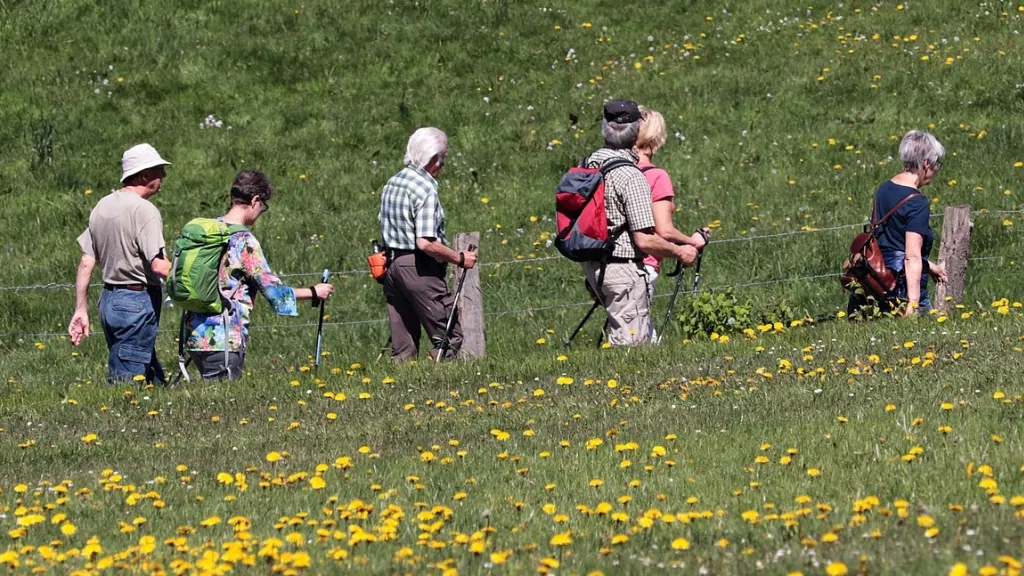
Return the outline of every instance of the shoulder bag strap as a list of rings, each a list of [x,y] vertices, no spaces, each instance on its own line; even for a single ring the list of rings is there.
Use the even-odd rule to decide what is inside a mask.
[[[890,210],[883,216],[880,219],[872,221],[871,226],[872,232],[876,229],[892,216],[901,206],[920,193],[918,192],[914,192],[902,199]],[[873,208],[873,218],[876,212],[877,213]]]

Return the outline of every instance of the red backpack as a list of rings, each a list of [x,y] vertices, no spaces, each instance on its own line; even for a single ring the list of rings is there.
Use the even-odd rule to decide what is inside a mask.
[[[897,276],[886,265],[877,237],[878,229],[904,204],[919,193],[915,192],[902,199],[882,217],[878,218],[877,205],[873,205],[871,221],[863,232],[856,236],[850,247],[850,258],[844,261],[840,281],[844,289],[855,294],[861,288],[867,296],[871,296],[880,301],[887,299],[894,293],[897,283]]]
[[[605,200],[605,179],[608,173],[617,168],[636,165],[628,160],[616,158],[605,162],[600,169],[581,167],[573,167],[563,176],[555,192],[557,235],[553,243],[561,254],[575,262],[605,261],[614,248],[615,241],[625,227],[609,232]]]

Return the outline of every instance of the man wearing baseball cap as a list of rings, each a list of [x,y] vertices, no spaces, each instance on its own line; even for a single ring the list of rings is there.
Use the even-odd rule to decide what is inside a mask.
[[[656,235],[652,206],[652,193],[646,178],[636,165],[639,159],[633,148],[638,138],[642,116],[637,102],[620,99],[605,103],[602,127],[605,145],[584,160],[584,167],[595,169],[609,167],[605,172],[605,205],[609,229],[615,240],[614,249],[606,262],[586,262],[582,263],[589,287],[598,287],[595,291],[607,312],[610,331],[608,340],[611,345],[634,345],[648,341],[650,334],[650,309],[647,291],[647,274],[643,261],[647,254],[677,260],[687,267],[695,260],[697,253],[693,247],[674,244]]]
[[[88,309],[88,288],[94,266],[98,260],[102,272],[103,288],[99,303],[100,322],[109,348],[108,379],[111,383],[129,381],[141,375],[148,382],[166,383],[163,370],[156,356],[155,346],[161,307],[161,282],[169,273],[170,263],[165,257],[161,215],[149,199],[159,191],[169,163],[149,144],[139,144],[125,151],[122,157],[122,187],[100,200],[90,214],[88,229],[77,238],[83,254],[77,271],[75,311],[68,329],[73,344],[77,346],[90,332]]]

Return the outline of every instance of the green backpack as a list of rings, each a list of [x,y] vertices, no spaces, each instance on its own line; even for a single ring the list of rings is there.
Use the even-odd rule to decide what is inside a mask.
[[[187,223],[182,229],[174,244],[171,272],[166,284],[168,298],[185,311],[202,313],[219,314],[223,311],[223,299],[220,291],[219,271],[232,234],[249,231],[244,225],[230,225],[216,219],[204,218],[196,218]]]

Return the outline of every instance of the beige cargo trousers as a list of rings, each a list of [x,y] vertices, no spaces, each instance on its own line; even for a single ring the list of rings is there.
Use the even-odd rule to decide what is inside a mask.
[[[605,273],[600,292],[601,301],[608,315],[609,329],[608,342],[614,346],[629,346],[641,344],[649,341],[651,333],[650,304],[648,292],[648,276],[642,262],[613,262],[606,265]],[[597,286],[601,268],[600,262],[584,262],[582,266],[591,287]]]

